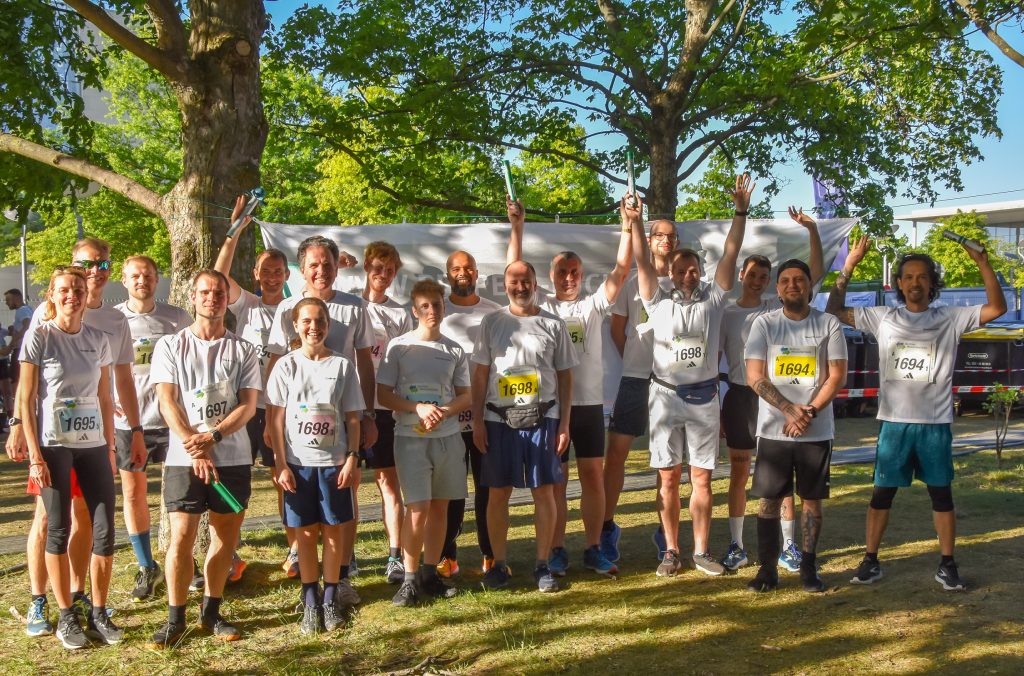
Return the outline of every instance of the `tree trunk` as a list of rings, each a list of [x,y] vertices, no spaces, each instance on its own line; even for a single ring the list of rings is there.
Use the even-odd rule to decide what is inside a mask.
[[[230,209],[237,195],[260,185],[259,167],[268,131],[261,100],[259,47],[267,19],[261,2],[223,2],[193,3],[190,45],[191,68],[182,81],[171,83],[181,111],[183,162],[181,179],[164,198],[162,211],[170,234],[173,273],[171,302],[186,307],[189,282],[196,271],[211,266],[229,225]],[[254,242],[251,227],[244,232],[235,257],[232,273],[239,283],[249,285],[254,259]]]
[[[679,165],[676,157],[678,150],[678,132],[655,111],[649,131],[650,152],[649,185],[646,195],[648,218],[652,220],[661,218],[674,220],[678,201],[678,190],[676,182]]]

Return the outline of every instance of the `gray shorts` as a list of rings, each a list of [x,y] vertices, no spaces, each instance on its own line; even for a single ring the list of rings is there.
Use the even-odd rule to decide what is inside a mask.
[[[396,436],[394,443],[395,464],[405,504],[431,500],[453,500],[464,499],[468,497],[467,482],[466,449],[460,432],[437,438]]]

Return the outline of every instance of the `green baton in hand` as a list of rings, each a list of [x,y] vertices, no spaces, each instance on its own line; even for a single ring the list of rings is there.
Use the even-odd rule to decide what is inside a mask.
[[[518,201],[512,180],[511,166],[508,160],[503,161],[504,167],[504,175],[507,192],[510,198],[514,202]]]
[[[225,486],[220,481],[214,481],[212,484],[215,490],[231,509],[235,514],[240,513],[243,509],[242,505],[237,500]]]

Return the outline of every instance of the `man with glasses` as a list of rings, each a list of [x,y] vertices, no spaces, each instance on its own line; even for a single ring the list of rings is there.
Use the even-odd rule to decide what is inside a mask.
[[[87,306],[83,323],[105,332],[114,362],[113,375],[115,393],[124,417],[130,429],[130,466],[137,469],[143,466],[147,453],[140,418],[133,374],[134,352],[129,326],[126,317],[114,307],[103,305],[102,294],[111,274],[110,245],[102,239],[88,237],[78,241],[72,249],[72,265],[86,270]],[[73,601],[76,611],[88,617],[92,605],[84,591],[91,551],[90,532],[87,511],[75,478],[72,474],[73,515],[69,549]],[[39,635],[47,633],[46,602],[45,594],[47,579],[44,556],[47,519],[41,501],[37,500],[37,506],[27,542],[27,559],[33,602],[29,610],[29,631],[34,625],[41,628]],[[21,420],[12,417],[10,435],[7,442],[8,456],[20,462],[27,457]],[[34,313],[26,335],[41,323],[46,304],[41,304]],[[29,481],[28,494],[39,495],[38,487]],[[116,449],[111,447],[111,466],[116,468]],[[15,394],[16,406],[20,392]]]

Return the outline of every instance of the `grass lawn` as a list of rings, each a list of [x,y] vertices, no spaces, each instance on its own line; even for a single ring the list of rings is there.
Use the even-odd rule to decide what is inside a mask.
[[[241,554],[251,563],[241,584],[228,591],[224,612],[243,627],[243,640],[226,645],[196,633],[177,651],[153,652],[142,644],[166,617],[165,597],[133,605],[128,596],[134,572],[130,550],[118,550],[110,603],[128,634],[122,645],[66,652],[54,638],[30,639],[9,615],[0,624],[0,673],[371,673],[407,669],[434,655],[455,659],[442,669],[464,673],[633,673],[896,672],[1021,673],[1024,669],[1024,450],[1009,451],[1000,470],[990,450],[957,459],[954,491],[959,519],[958,560],[968,593],[945,593],[933,579],[938,557],[926,491],[919,485],[899,493],[881,554],[885,578],[870,588],[847,584],[862,555],[864,511],[871,492],[869,465],[834,467],[832,499],[827,502],[819,558],[829,592],[812,596],[799,591],[796,576],[784,574],[779,592],[761,596],[744,589],[754,571],[749,567],[732,576],[714,579],[690,571],[675,579],[655,578],[656,558],[650,536],[656,524],[652,490],[623,493],[618,521],[623,527],[621,571],[618,580],[600,579],[582,568],[578,502],[571,503],[569,540],[572,563],[563,592],[543,596],[532,587],[532,523],[528,506],[513,509],[510,553],[514,587],[508,592],[480,593],[472,511],[467,514],[459,583],[466,591],[454,600],[416,609],[395,609],[389,601],[395,590],[380,576],[387,549],[381,523],[362,524],[357,549],[363,572],[355,584],[364,601],[346,629],[326,637],[304,638],[298,633],[298,583],[285,577],[278,564],[283,555],[284,535],[270,530],[247,533]],[[23,491],[24,467],[0,463],[0,536],[26,532],[29,513]],[[872,420],[837,420],[840,447],[870,442],[876,429]],[[716,481],[712,548],[721,553],[729,541],[724,502],[727,481]],[[28,585],[24,571],[2,578],[0,604],[25,610]],[[274,496],[262,484],[250,510],[256,515],[274,512]],[[991,430],[991,419],[958,418],[955,434]],[[630,471],[646,468],[646,452],[633,452]],[[747,550],[757,550],[752,517],[746,527]],[[2,569],[24,560],[20,553],[0,556]],[[362,499],[376,499],[367,475]],[[689,542],[689,522],[683,522],[682,539]],[[189,606],[189,619],[195,621],[197,602]]]

